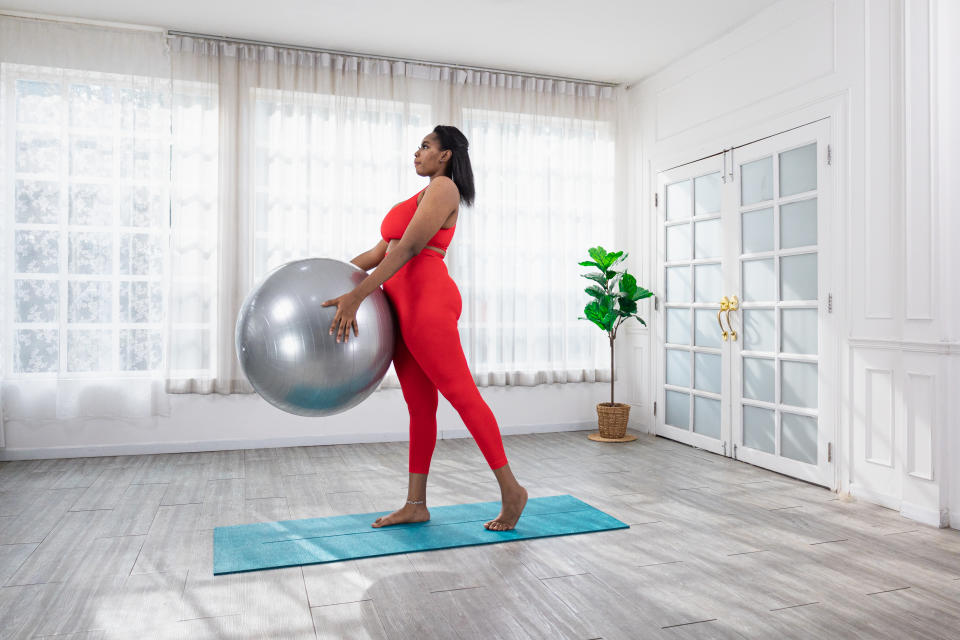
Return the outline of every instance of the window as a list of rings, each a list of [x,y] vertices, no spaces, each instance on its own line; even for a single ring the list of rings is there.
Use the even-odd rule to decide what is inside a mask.
[[[0,185],[10,253],[5,287],[16,304],[8,306],[7,375],[18,377],[40,376],[68,372],[74,375],[141,375],[162,365],[162,326],[168,255],[170,152],[169,90],[164,80],[20,65],[4,64],[2,68],[5,102],[4,184]]]

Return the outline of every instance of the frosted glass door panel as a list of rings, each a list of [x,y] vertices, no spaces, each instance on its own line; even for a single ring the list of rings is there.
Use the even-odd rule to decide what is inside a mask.
[[[817,254],[802,254],[801,255],[785,256],[781,258],[781,299],[785,301],[810,300],[817,300]]]
[[[771,359],[751,358],[743,358],[743,397],[771,403],[775,402],[775,360]]]
[[[761,209],[742,213],[742,253],[752,253],[770,251],[774,250],[774,217],[772,208]]]
[[[817,367],[815,363],[800,362],[781,360],[781,403],[789,405],[817,409],[817,390],[818,386]]]
[[[695,312],[695,346],[718,348],[722,347],[721,338],[721,330],[717,318],[717,311],[712,309],[697,309]]]
[[[719,171],[711,174],[695,178],[694,182],[695,202],[695,216],[714,214],[719,212],[721,200],[720,194],[721,186],[721,176]]]
[[[691,270],[689,266],[671,267],[666,268],[666,298],[668,302],[690,302],[692,299],[692,293]]]
[[[742,333],[744,350],[771,352],[775,350],[775,340],[774,311],[765,309],[744,309],[742,313],[743,323]]]
[[[666,349],[666,383],[672,385],[685,387],[689,388],[691,384],[690,352],[685,350],[671,349]]]
[[[689,394],[670,390],[666,390],[666,408],[665,423],[672,426],[684,429],[689,429],[689,421],[690,399]]]
[[[666,322],[667,326],[666,339],[669,344],[690,344],[690,309],[686,308],[671,308],[666,310]]]
[[[818,351],[818,318],[816,309],[781,309],[781,351],[787,353],[816,355]]]
[[[785,457],[790,458],[811,464],[817,464],[817,422],[816,418],[784,412],[781,415],[781,455]]]
[[[721,393],[721,357],[719,354],[699,353],[695,353],[695,389],[717,393]]]
[[[743,445],[768,453],[775,453],[775,412],[767,409],[743,405]]]
[[[691,184],[690,180],[680,182],[666,186],[666,216],[668,221],[690,218],[692,213]]]
[[[772,301],[776,299],[776,282],[774,274],[774,262],[772,258],[767,259],[747,260],[742,261],[742,283],[741,288],[743,301]]]
[[[721,404],[720,400],[698,396],[694,397],[694,431],[700,433],[709,437],[719,439],[721,436]]]
[[[679,224],[666,227],[666,257],[667,261],[672,262],[683,260],[689,260],[691,256],[691,247],[690,224]]]
[[[815,198],[781,205],[780,210],[780,248],[785,249],[817,245],[817,202]]]
[[[722,291],[723,287],[721,265],[719,264],[704,264],[695,266],[695,302],[718,302],[723,296]]]
[[[744,206],[773,199],[773,167],[772,156],[741,165],[741,203]]]
[[[781,153],[779,170],[780,182],[780,198],[817,189],[816,156],[816,143]]]
[[[698,259],[709,258],[718,258],[721,254],[721,248],[722,240],[720,219],[695,222],[695,244],[694,257]]]

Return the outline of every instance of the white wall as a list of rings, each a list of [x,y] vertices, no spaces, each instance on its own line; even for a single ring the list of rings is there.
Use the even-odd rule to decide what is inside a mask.
[[[645,279],[654,282],[655,217],[651,206],[657,168],[688,161],[830,115],[840,205],[834,262],[842,283],[832,294],[841,334],[822,338],[840,346],[838,416],[823,416],[836,422],[837,490],[902,511],[905,516],[942,527],[948,523],[951,460],[960,462],[960,438],[947,439],[957,429],[958,309],[955,289],[957,221],[946,212],[946,203],[955,201],[956,187],[946,184],[945,175],[956,175],[956,144],[946,145],[940,133],[955,125],[946,114],[956,114],[956,67],[947,72],[945,62],[956,60],[956,3],[950,0],[784,0],[722,37],[628,90],[633,132],[632,174],[637,177],[630,206],[637,214],[630,232],[631,244],[649,256]],[[651,341],[645,330],[630,334],[636,349],[650,353]],[[644,396],[630,400],[647,409],[654,390],[643,386]],[[934,79],[950,76],[946,96]]]
[[[7,449],[0,449],[0,460],[154,453],[407,440],[409,421],[406,405],[399,388],[376,391],[357,407],[338,415],[321,418],[295,416],[276,409],[254,394],[214,395],[171,395],[170,417],[127,419],[80,419],[24,422],[13,420],[6,423]],[[480,387],[481,394],[494,412],[503,435],[596,428],[596,403],[609,400],[610,383],[544,384],[536,387]],[[438,411],[438,438],[470,437],[463,422],[452,406],[441,396]],[[618,402],[622,391],[617,380]]]

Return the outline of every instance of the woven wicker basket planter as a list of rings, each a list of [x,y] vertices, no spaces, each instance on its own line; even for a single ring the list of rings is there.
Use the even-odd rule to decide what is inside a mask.
[[[616,439],[625,437],[629,414],[630,405],[625,403],[613,403],[605,402],[597,404],[598,422],[600,436],[604,438]]]

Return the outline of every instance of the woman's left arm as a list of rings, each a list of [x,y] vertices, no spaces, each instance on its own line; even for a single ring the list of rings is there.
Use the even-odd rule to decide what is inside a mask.
[[[398,244],[362,282],[353,290],[337,298],[324,302],[322,306],[338,304],[338,310],[331,325],[330,334],[337,330],[337,343],[343,335],[345,343],[349,338],[349,328],[353,327],[355,336],[359,334],[355,319],[356,311],[364,299],[402,268],[411,258],[420,253],[430,240],[439,230],[451,211],[455,209],[459,200],[459,192],[452,179],[442,176],[434,179],[426,190],[420,203]]]

